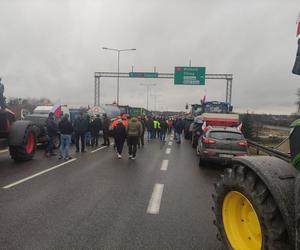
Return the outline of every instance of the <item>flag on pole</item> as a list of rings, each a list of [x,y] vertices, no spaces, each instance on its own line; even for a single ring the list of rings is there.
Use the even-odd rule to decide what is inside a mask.
[[[297,20],[297,37],[300,36],[300,12]]]
[[[204,94],[201,100],[201,103],[205,103],[206,99],[206,88],[204,91]]]
[[[240,131],[241,131],[243,123],[241,122],[239,126],[236,128]]]
[[[58,118],[60,117],[62,113],[61,104],[60,100],[58,101],[57,101],[55,105],[53,107],[51,111],[53,114],[54,112],[54,116]]]

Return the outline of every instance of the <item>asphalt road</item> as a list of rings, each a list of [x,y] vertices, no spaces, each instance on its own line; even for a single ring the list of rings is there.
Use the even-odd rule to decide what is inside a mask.
[[[212,201],[213,183],[217,181],[223,168],[212,166],[199,169],[197,157],[189,142],[185,141],[179,146],[169,137],[166,143],[155,141],[146,142],[145,148],[138,150],[137,160],[128,160],[127,147],[124,148],[123,159],[118,160],[112,147],[96,148],[89,148],[86,153],[73,154],[72,161],[65,162],[54,157],[50,158],[44,158],[42,150],[38,150],[34,160],[24,163],[14,163],[10,158],[7,152],[0,152],[0,249],[7,249],[220,249],[220,244],[216,239],[216,229],[213,224]]]

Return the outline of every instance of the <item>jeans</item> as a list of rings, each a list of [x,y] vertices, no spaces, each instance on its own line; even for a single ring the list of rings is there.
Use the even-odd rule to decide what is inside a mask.
[[[153,131],[152,130],[148,130],[147,133],[147,140],[153,139]]]
[[[166,133],[166,131],[162,130],[160,132],[160,139],[161,141],[165,141]]]
[[[125,142],[125,138],[115,138],[115,144],[118,154],[120,154],[121,156],[123,149],[123,147]]]
[[[62,157],[66,159],[67,158],[69,157],[69,149],[71,141],[71,135],[63,134],[61,134],[61,138],[60,153]]]
[[[134,157],[136,156],[137,146],[139,140],[139,136],[130,136],[127,138],[127,142],[129,151],[129,155],[133,156]]]
[[[51,154],[53,154],[53,141],[54,137],[50,136],[48,138],[48,142],[46,150],[46,153]]]
[[[176,141],[177,143],[181,143],[181,133],[176,132],[175,135]]]
[[[75,135],[76,147],[76,151],[79,152],[79,138],[81,141],[81,151],[84,151],[85,149],[85,133],[76,133]]]
[[[86,145],[91,145],[91,141],[92,137],[91,136],[91,132],[89,131],[88,130],[85,134],[85,139]]]

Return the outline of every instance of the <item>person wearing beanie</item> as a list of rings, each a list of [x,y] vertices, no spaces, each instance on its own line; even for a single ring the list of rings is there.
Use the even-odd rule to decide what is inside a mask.
[[[113,130],[113,134],[115,142],[116,149],[117,151],[117,155],[120,160],[122,158],[122,154],[123,148],[126,138],[126,128],[123,123],[122,119],[118,119],[117,124],[114,126]]]

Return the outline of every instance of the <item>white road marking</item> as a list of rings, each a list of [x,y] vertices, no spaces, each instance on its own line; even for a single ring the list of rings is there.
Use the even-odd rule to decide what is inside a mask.
[[[8,149],[4,149],[6,150],[0,150],[0,153],[4,153],[8,152]]]
[[[163,171],[167,171],[169,162],[169,160],[164,160],[162,161],[161,170]]]
[[[170,141],[173,141],[173,137],[172,138],[171,136]]]
[[[172,146],[173,142],[171,141],[167,143],[169,144],[167,145]]]
[[[93,153],[94,153],[107,147],[108,146],[105,146],[101,147],[90,152]]]
[[[34,178],[40,175],[44,174],[60,167],[67,164],[77,160],[75,157],[74,159],[72,159],[68,161],[64,162],[60,164],[45,170],[37,173],[35,174],[20,180],[11,184],[4,186],[3,189],[8,189],[22,183]]]
[[[170,154],[171,152],[171,148],[166,148],[166,154]]]
[[[164,187],[164,184],[155,184],[150,201],[149,202],[147,210],[147,213],[152,214],[158,214],[160,209],[161,200]]]

